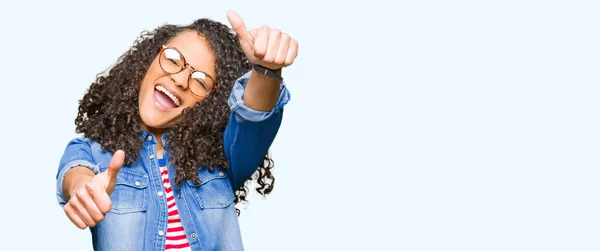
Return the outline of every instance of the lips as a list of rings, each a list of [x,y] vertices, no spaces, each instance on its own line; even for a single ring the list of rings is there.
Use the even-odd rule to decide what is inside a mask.
[[[176,106],[180,106],[181,104],[181,102],[179,98],[174,94],[168,90],[168,89],[161,85],[157,85],[156,87],[155,85],[155,90],[157,90],[161,92],[170,98],[172,101]]]
[[[181,102],[179,98],[173,94],[167,89],[163,86],[159,85],[156,85],[154,90],[153,97],[154,95],[154,100],[157,106],[163,110],[169,110],[174,109],[180,106]]]
[[[163,110],[168,110],[172,109],[177,108],[177,107],[170,98],[163,93],[159,91],[155,90],[154,93],[154,99],[157,106]]]

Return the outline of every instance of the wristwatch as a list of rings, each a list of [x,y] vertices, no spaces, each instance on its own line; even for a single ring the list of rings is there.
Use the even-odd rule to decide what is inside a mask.
[[[280,72],[281,70],[282,69],[276,70],[272,70],[264,67],[257,64],[253,64],[253,69],[262,75],[266,76],[278,82],[278,83],[282,83],[283,82],[283,78],[274,71],[276,71]]]

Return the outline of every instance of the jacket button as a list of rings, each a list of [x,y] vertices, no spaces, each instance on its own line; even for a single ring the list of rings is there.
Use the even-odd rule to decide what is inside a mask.
[[[151,159],[155,158],[154,157],[154,155],[152,154],[148,157]]]
[[[192,233],[191,236],[192,239],[195,239],[196,238],[196,234],[194,233]]]
[[[152,136],[148,136],[147,139],[149,141],[153,140],[152,139]]]
[[[139,186],[138,187],[142,184],[138,181],[136,181],[135,184],[135,186]]]
[[[159,230],[158,233],[159,236],[163,236],[164,234],[165,233],[161,230]]]
[[[223,172],[219,172],[219,174],[218,175],[222,177],[224,176],[224,173]]]
[[[183,196],[180,194],[178,194],[177,197],[180,198]]]
[[[164,196],[163,195],[163,193],[164,192],[161,191],[157,192],[157,195],[160,197]]]

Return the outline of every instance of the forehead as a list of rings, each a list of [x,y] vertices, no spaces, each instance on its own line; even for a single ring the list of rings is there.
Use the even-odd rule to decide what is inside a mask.
[[[165,45],[177,48],[185,58],[186,62],[192,66],[196,70],[205,72],[214,77],[215,75],[215,58],[210,48],[207,40],[194,31],[184,31],[173,38]]]

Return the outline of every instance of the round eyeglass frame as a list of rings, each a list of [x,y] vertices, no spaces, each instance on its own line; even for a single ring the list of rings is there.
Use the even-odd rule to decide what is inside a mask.
[[[175,74],[179,73],[189,66],[192,71],[191,71],[187,81],[188,81],[188,88],[193,95],[200,97],[205,97],[207,96],[214,91],[218,91],[218,86],[215,81],[211,76],[204,72],[196,70],[186,61],[185,57],[177,48],[164,45],[162,45],[159,55],[159,65],[163,71],[164,71],[170,74]],[[195,72],[199,72],[202,73],[213,81],[213,87],[208,93],[201,95],[197,94],[192,91],[192,88],[189,87],[189,82]],[[176,72],[171,72],[165,69],[162,64],[161,60],[160,60],[163,56],[165,50],[168,50],[166,49],[171,49],[176,51],[180,55],[183,62],[184,63],[182,67]]]

